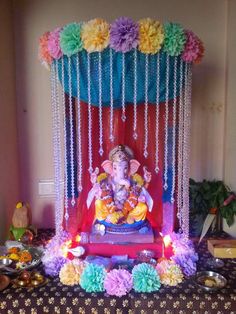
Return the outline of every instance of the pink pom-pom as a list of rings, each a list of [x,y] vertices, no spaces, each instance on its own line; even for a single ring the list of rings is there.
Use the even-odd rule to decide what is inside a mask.
[[[106,291],[109,295],[112,295],[120,297],[123,296],[131,290],[133,285],[132,276],[127,270],[121,269],[112,269],[107,275],[104,282],[104,287]]]
[[[60,36],[61,28],[56,28],[54,31],[50,32],[48,39],[48,50],[52,58],[57,59],[61,58],[63,54],[60,45]]]
[[[187,39],[186,41],[185,48],[182,54],[182,59],[186,62],[190,62],[199,63],[203,57],[204,49],[203,45],[200,39],[191,31],[187,30],[185,33]]]

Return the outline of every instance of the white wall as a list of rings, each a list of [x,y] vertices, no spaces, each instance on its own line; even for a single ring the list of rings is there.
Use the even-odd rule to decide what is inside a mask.
[[[236,59],[236,37],[235,33],[236,25],[236,1],[229,0],[228,5],[228,29],[227,52],[227,74],[226,81],[227,85],[226,96],[227,101],[225,131],[225,144],[224,167],[224,179],[227,184],[236,192],[236,169],[235,171],[236,163]],[[229,229],[225,223],[224,229],[236,238],[236,216],[235,218],[235,224]]]
[[[63,26],[72,21],[85,21],[95,17],[102,17],[110,21],[122,15],[131,17],[137,20],[143,17],[151,17],[164,22],[168,20],[181,23],[184,27],[193,30],[204,42],[206,51],[203,62],[194,68],[193,83],[193,94],[191,175],[198,180],[204,179],[223,178],[223,145],[224,123],[225,89],[226,27],[227,18],[226,11],[226,1],[220,0],[201,0],[197,1],[181,0],[151,0],[147,1],[139,0],[101,0],[97,1],[69,0],[65,1],[53,0],[14,0],[15,45],[16,51],[17,102],[20,155],[21,183],[21,192],[22,198],[30,202],[33,210],[34,224],[46,227],[53,224],[52,199],[40,199],[38,195],[38,180],[52,178],[53,173],[51,126],[50,91],[49,73],[42,67],[37,59],[38,38],[47,30],[52,30],[58,26]]]
[[[13,27],[13,21],[11,1],[5,0],[0,0],[0,37],[1,41],[0,50],[0,240],[5,239],[11,220],[12,212],[19,197],[19,164],[18,166],[19,155],[17,149],[17,139],[15,89],[15,75],[14,52]]]

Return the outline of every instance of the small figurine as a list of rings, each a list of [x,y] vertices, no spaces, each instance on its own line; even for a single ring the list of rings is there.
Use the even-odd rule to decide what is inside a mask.
[[[28,203],[18,202],[15,209],[14,210],[12,220],[12,224],[9,231],[10,235],[10,239],[13,240],[20,241],[27,244],[31,243],[35,233],[36,235],[36,230],[31,225],[31,211]]]

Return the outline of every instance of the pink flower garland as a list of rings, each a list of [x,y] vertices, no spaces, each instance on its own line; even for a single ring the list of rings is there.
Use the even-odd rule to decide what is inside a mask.
[[[198,37],[191,31],[187,30],[185,33],[187,39],[186,41],[185,48],[182,54],[182,59],[186,62],[190,62],[199,63],[203,56],[204,49],[202,43]]]
[[[48,39],[48,51],[52,58],[57,59],[61,58],[63,54],[60,45],[60,34],[61,28],[56,28],[54,31],[50,32]]]

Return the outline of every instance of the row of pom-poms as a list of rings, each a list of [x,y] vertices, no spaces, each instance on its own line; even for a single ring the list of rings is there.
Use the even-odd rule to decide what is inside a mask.
[[[177,56],[181,55],[182,59],[186,62],[200,63],[204,53],[204,49],[202,41],[190,30],[184,30],[181,25],[174,23],[166,23],[162,25],[160,22],[149,18],[142,19],[138,22],[134,22],[131,18],[121,17],[114,21],[111,25],[102,19],[94,19],[84,23],[71,23],[62,28],[57,28],[53,31],[44,33],[40,38],[39,43],[39,57],[41,61],[50,65],[53,59],[60,59],[64,55],[69,57],[85,49],[88,53],[97,52],[101,52],[109,46],[117,52],[125,53],[137,48],[140,52],[147,54],[157,54],[163,47],[163,51],[172,56]]]
[[[142,263],[137,265],[132,269],[132,273],[123,269],[114,269],[107,272],[104,266],[85,262],[79,259],[74,259],[73,261],[69,261],[59,256],[56,265],[61,264],[59,275],[61,283],[65,285],[79,285],[87,292],[99,292],[106,291],[107,294],[120,297],[128,293],[133,289],[137,292],[144,292],[148,293],[158,291],[162,284],[171,286],[175,286],[182,282],[184,277],[180,267],[173,261],[164,259],[164,260],[157,264],[156,268],[146,263]],[[57,275],[56,267],[53,268],[53,272],[48,270],[49,264],[45,270],[51,275]]]

